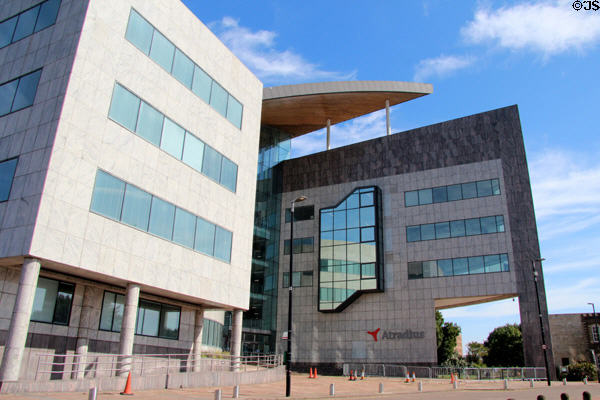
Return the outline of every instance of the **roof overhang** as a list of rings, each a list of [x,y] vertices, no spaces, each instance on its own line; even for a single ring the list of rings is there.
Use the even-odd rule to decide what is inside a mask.
[[[333,125],[342,122],[385,108],[385,102],[389,99],[389,105],[393,106],[432,93],[433,89],[432,84],[391,81],[340,81],[268,87],[264,88],[261,123],[281,129],[294,137],[318,130],[327,126],[327,119]]]

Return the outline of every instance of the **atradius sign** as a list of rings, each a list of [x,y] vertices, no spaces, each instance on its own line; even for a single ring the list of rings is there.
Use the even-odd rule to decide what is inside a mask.
[[[424,331],[413,331],[408,329],[404,331],[390,331],[384,330],[380,337],[381,340],[391,340],[414,339],[422,339],[426,336]],[[374,331],[367,331],[368,334],[372,336],[375,342],[377,342],[379,337],[380,327]]]

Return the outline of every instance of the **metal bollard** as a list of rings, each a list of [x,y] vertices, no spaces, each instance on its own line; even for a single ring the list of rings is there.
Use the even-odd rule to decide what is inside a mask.
[[[508,390],[509,388],[508,379],[504,379],[504,390]]]
[[[585,391],[584,391],[582,395],[583,396],[583,400],[591,400],[591,396],[589,392]]]
[[[88,400],[96,400],[97,396],[97,388],[95,387],[91,388],[89,390]]]
[[[379,385],[379,393],[384,393],[384,385],[385,384],[381,383]]]
[[[235,399],[239,398],[239,385],[235,385],[234,387],[233,394],[232,398],[236,398]]]
[[[453,389],[457,389],[458,387],[458,382],[456,379],[453,383]]]
[[[565,393],[561,393],[560,398],[562,400],[569,400],[569,395]]]
[[[215,394],[214,399],[217,400],[221,400],[222,394],[221,389],[217,389],[215,392]]]
[[[565,378],[563,378],[563,385],[566,386],[567,384],[567,379]]]
[[[418,386],[418,391],[421,392],[423,391],[423,385],[422,381],[419,381]]]
[[[534,379],[530,379],[530,387],[533,388],[534,386]]]
[[[536,398],[536,400],[545,400],[545,396],[541,395],[538,395]]]
[[[333,397],[334,395],[335,397],[335,387],[333,383],[331,385],[330,383],[329,394],[329,395]]]

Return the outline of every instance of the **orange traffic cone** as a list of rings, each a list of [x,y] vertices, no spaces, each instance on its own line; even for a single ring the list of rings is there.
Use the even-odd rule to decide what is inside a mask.
[[[352,381],[353,379],[353,370],[350,370],[349,380]]]
[[[133,393],[131,389],[131,373],[130,371],[127,378],[126,385],[124,391],[119,394],[123,395],[133,395]]]
[[[312,370],[312,368],[310,368],[309,371],[309,379],[310,379],[314,378]]]
[[[410,381],[415,382],[415,374],[413,370],[412,375],[412,380]]]
[[[450,383],[453,384],[455,380],[454,375],[452,372],[451,375]]]
[[[317,369],[315,366],[313,378],[316,379],[317,379],[318,375],[317,374]]]
[[[406,376],[405,383],[410,383],[409,373],[407,371]]]

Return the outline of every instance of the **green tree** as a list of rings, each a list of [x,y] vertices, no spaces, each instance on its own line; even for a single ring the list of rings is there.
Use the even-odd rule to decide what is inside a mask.
[[[471,342],[467,344],[468,353],[466,358],[467,362],[479,366],[483,366],[483,360],[486,355],[487,357],[488,349],[482,343],[476,342]]]
[[[488,350],[488,354],[484,358],[484,362],[490,367],[520,367],[524,366],[523,348],[521,327],[516,324],[508,324],[494,329],[489,335],[484,345]]]
[[[441,365],[451,358],[458,358],[458,355],[455,356],[455,350],[457,342],[457,338],[461,331],[459,326],[450,322],[444,322],[442,314],[438,311],[436,311],[436,327],[438,364]]]

